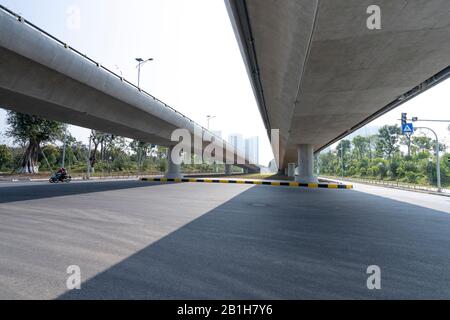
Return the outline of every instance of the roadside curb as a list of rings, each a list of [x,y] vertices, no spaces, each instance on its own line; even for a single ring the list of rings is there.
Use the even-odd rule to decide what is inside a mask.
[[[142,178],[141,181],[152,182],[164,182],[187,183],[210,183],[217,184],[221,183],[226,184],[239,184],[256,185],[277,186],[296,187],[311,188],[315,189],[319,188],[336,189],[353,189],[353,185],[349,184],[345,184],[319,183],[318,184],[314,183],[307,184],[295,182],[275,181],[249,180],[231,180],[209,179],[197,179],[187,178],[179,179],[157,178]]]

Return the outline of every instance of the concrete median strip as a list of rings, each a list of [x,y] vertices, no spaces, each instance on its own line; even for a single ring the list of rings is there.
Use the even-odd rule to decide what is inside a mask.
[[[240,184],[260,185],[277,186],[295,187],[314,188],[342,189],[353,189],[353,185],[349,184],[316,183],[307,184],[295,182],[283,181],[273,181],[251,180],[234,180],[204,179],[194,179],[190,178],[180,179],[156,178],[142,178],[141,181],[154,182],[164,182],[187,183],[189,182],[194,183],[212,183],[219,184],[217,183]]]

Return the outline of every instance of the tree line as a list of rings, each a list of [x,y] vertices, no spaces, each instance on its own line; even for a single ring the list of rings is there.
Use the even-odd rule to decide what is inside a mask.
[[[437,179],[435,150],[436,142],[429,137],[416,135],[409,136],[403,135],[399,126],[395,125],[385,125],[379,129],[377,134],[366,136],[357,135],[351,140],[344,139],[340,141],[335,150],[320,153],[319,160],[320,173],[324,175],[389,180],[428,185],[435,185]],[[448,161],[449,153],[445,153],[446,146],[440,143],[441,158],[440,162],[442,185],[450,186],[450,167]]]
[[[67,129],[67,125],[57,121],[48,120],[41,117],[8,111],[6,120],[8,126],[5,135],[13,140],[15,146],[0,145],[0,172],[10,174],[18,173],[25,174],[35,174],[41,171],[55,171],[63,164],[71,173],[87,173],[88,161],[92,174],[120,172],[151,174],[164,173],[167,168],[167,148],[142,141],[134,140],[103,132],[92,130],[90,135],[91,147],[89,152],[89,145],[74,138]],[[211,172],[222,169],[209,164],[201,165],[183,165],[182,169],[186,172]]]

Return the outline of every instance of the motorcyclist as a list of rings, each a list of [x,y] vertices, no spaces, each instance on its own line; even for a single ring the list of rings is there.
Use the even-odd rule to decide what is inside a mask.
[[[58,180],[62,181],[63,180],[67,177],[67,172],[65,168],[62,167],[56,172]]]

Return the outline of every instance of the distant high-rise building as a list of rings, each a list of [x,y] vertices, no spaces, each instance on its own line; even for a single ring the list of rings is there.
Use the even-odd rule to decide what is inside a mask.
[[[240,134],[230,134],[228,138],[228,142],[233,146],[239,151],[243,153],[245,152],[245,142],[242,135]]]
[[[245,154],[247,159],[253,164],[259,164],[259,137],[255,136],[256,137],[252,137],[245,140]]]

